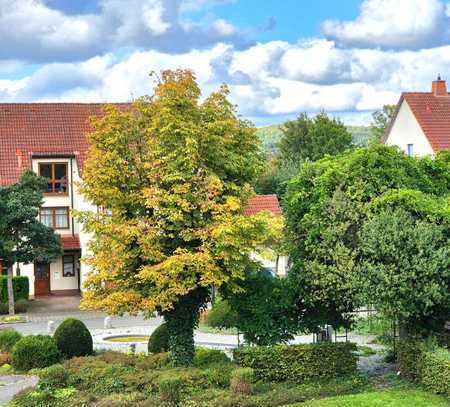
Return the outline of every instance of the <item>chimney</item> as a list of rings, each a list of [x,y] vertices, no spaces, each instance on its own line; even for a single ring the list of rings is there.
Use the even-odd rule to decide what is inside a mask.
[[[432,92],[434,96],[448,96],[447,90],[446,81],[441,79],[440,75],[439,74],[437,80],[433,81],[432,84]]]

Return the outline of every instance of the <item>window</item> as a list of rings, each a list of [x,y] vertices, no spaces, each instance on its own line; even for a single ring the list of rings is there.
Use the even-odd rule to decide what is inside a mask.
[[[58,207],[56,208],[40,208],[40,222],[49,227],[56,229],[69,229],[69,207]]]
[[[63,194],[67,194],[67,163],[39,163],[39,175],[49,179],[46,193]]]
[[[68,254],[63,256],[63,277],[75,277],[75,269],[76,271],[75,262],[75,255],[71,254]]]
[[[413,144],[407,144],[407,155],[410,157],[414,156],[413,155]]]

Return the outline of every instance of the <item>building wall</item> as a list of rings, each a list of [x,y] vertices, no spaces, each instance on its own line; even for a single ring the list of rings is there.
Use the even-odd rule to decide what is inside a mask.
[[[413,144],[413,155],[420,156],[433,155],[434,153],[432,148],[415,117],[407,102],[403,101],[395,121],[391,129],[385,144],[390,145],[396,145],[407,153],[407,148],[408,144]]]
[[[264,268],[270,270],[273,274],[278,276],[283,277],[287,276],[288,270],[288,256],[278,256],[278,262],[277,257],[275,253],[273,253],[273,256],[267,257],[263,257],[259,255],[255,254],[251,257],[255,260],[260,262]]]
[[[57,257],[50,265],[50,292],[54,291],[69,290],[73,291],[78,289],[78,271],[76,267],[76,272],[74,277],[64,277],[62,271],[62,257]],[[20,275],[27,276],[29,280],[30,290],[30,296],[34,297],[35,294],[34,289],[34,264],[20,264]],[[16,272],[16,265],[14,268],[14,272]]]
[[[40,158],[32,160],[32,168],[34,172],[38,173],[39,163],[63,162],[67,163],[68,173],[68,194],[59,196],[57,195],[44,195],[43,203],[42,207],[68,207],[70,212],[72,209],[83,210],[96,210],[93,206],[88,204],[80,193],[76,183],[81,181],[76,161],[74,158]],[[89,270],[86,265],[80,263],[79,270],[76,266],[76,273],[74,277],[63,277],[62,257],[57,257],[50,265],[50,291],[75,290],[79,289],[79,284],[78,271],[80,274],[80,282],[83,283],[85,277]],[[81,225],[74,219],[69,211],[69,229],[58,229],[54,232],[61,235],[68,235],[75,234],[79,236],[82,256],[87,253],[87,246],[90,236],[83,231]],[[29,278],[30,290],[30,295],[34,297],[34,264],[20,264],[20,274]],[[17,268],[15,264],[14,271],[15,273]]]

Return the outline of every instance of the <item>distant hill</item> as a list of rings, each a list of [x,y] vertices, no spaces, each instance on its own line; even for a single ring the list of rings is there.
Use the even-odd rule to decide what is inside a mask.
[[[284,125],[280,124],[277,125],[273,125],[261,127],[257,129],[257,134],[263,144],[264,148],[270,151],[277,151],[277,145],[282,135],[281,127]],[[347,126],[348,131],[352,134],[354,144],[361,146],[367,146],[368,142],[369,134],[369,127],[365,126]]]

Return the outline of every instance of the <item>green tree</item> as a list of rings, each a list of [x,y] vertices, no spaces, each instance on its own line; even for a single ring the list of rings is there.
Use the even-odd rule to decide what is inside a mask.
[[[302,306],[297,300],[293,286],[285,279],[274,277],[266,272],[259,271],[250,274],[244,283],[242,292],[229,292],[225,289],[222,293],[230,305],[235,317],[234,323],[238,330],[244,334],[244,339],[248,343],[264,346],[287,342],[292,339],[299,329],[303,313],[298,311]]]
[[[260,176],[255,182],[254,187],[256,193],[265,195],[270,194],[276,194],[281,199],[284,195],[287,183],[298,171],[298,165],[288,161],[282,161],[278,154],[270,154],[267,159],[265,167]]]
[[[369,217],[360,230],[360,241],[363,258],[361,277],[363,286],[362,291],[373,305],[391,319],[398,321],[403,333],[417,333],[442,330],[450,313],[450,256],[449,223],[439,224],[427,219],[419,219],[402,208],[387,208]]]
[[[380,143],[392,119],[395,113],[396,107],[395,105],[384,105],[382,110],[375,111],[372,115],[372,121],[369,128],[369,144],[374,143]]]
[[[153,95],[136,101],[131,109],[123,111],[109,106],[103,117],[92,122],[95,130],[89,137],[91,146],[83,174],[82,191],[88,200],[105,210],[79,214],[87,229],[95,235],[91,245],[93,255],[86,259],[93,271],[87,280],[84,306],[104,309],[114,314],[143,312],[147,317],[156,311],[164,317],[169,334],[169,348],[175,365],[188,365],[192,363],[194,352],[193,332],[198,323],[199,313],[208,303],[211,285],[219,287],[225,284],[232,290],[238,290],[247,273],[255,265],[250,254],[258,249],[268,232],[270,217],[266,214],[245,218],[243,209],[252,193],[250,185],[261,167],[261,148],[253,127],[237,116],[234,106],[227,100],[228,90],[225,86],[201,102],[199,88],[191,71],[164,71]]]
[[[18,183],[0,189],[0,260],[8,269],[8,288],[9,314],[14,316],[14,296],[12,283],[13,277],[12,265],[16,263],[26,263],[41,262],[48,263],[56,257],[62,254],[61,244],[58,236],[49,228],[38,221],[38,214],[43,198],[43,193],[46,189],[47,183],[45,178],[39,177],[30,171],[26,171],[21,177]]]
[[[283,134],[280,140],[279,145],[281,162],[289,161],[298,165],[305,160],[315,161],[320,159],[327,155],[336,155],[348,149],[352,144],[352,136],[347,130],[346,126],[338,119],[328,117],[325,113],[321,113],[313,118],[309,118],[306,113],[302,113],[296,120],[286,122],[282,130]]]
[[[448,212],[448,197],[450,181],[450,170],[448,154],[440,154],[435,158],[410,158],[396,148],[378,144],[366,149],[351,150],[335,157],[328,157],[316,162],[305,162],[296,177],[290,182],[285,201],[285,211],[291,258],[293,262],[289,278],[298,289],[300,296],[309,310],[316,310],[309,317],[312,324],[327,323],[337,326],[348,323],[347,316],[359,306],[365,305],[361,290],[361,265],[364,261],[359,232],[371,214],[389,205],[397,205],[409,211],[419,211],[423,217],[443,217],[442,212]],[[423,197],[423,204],[419,204],[418,196]]]

